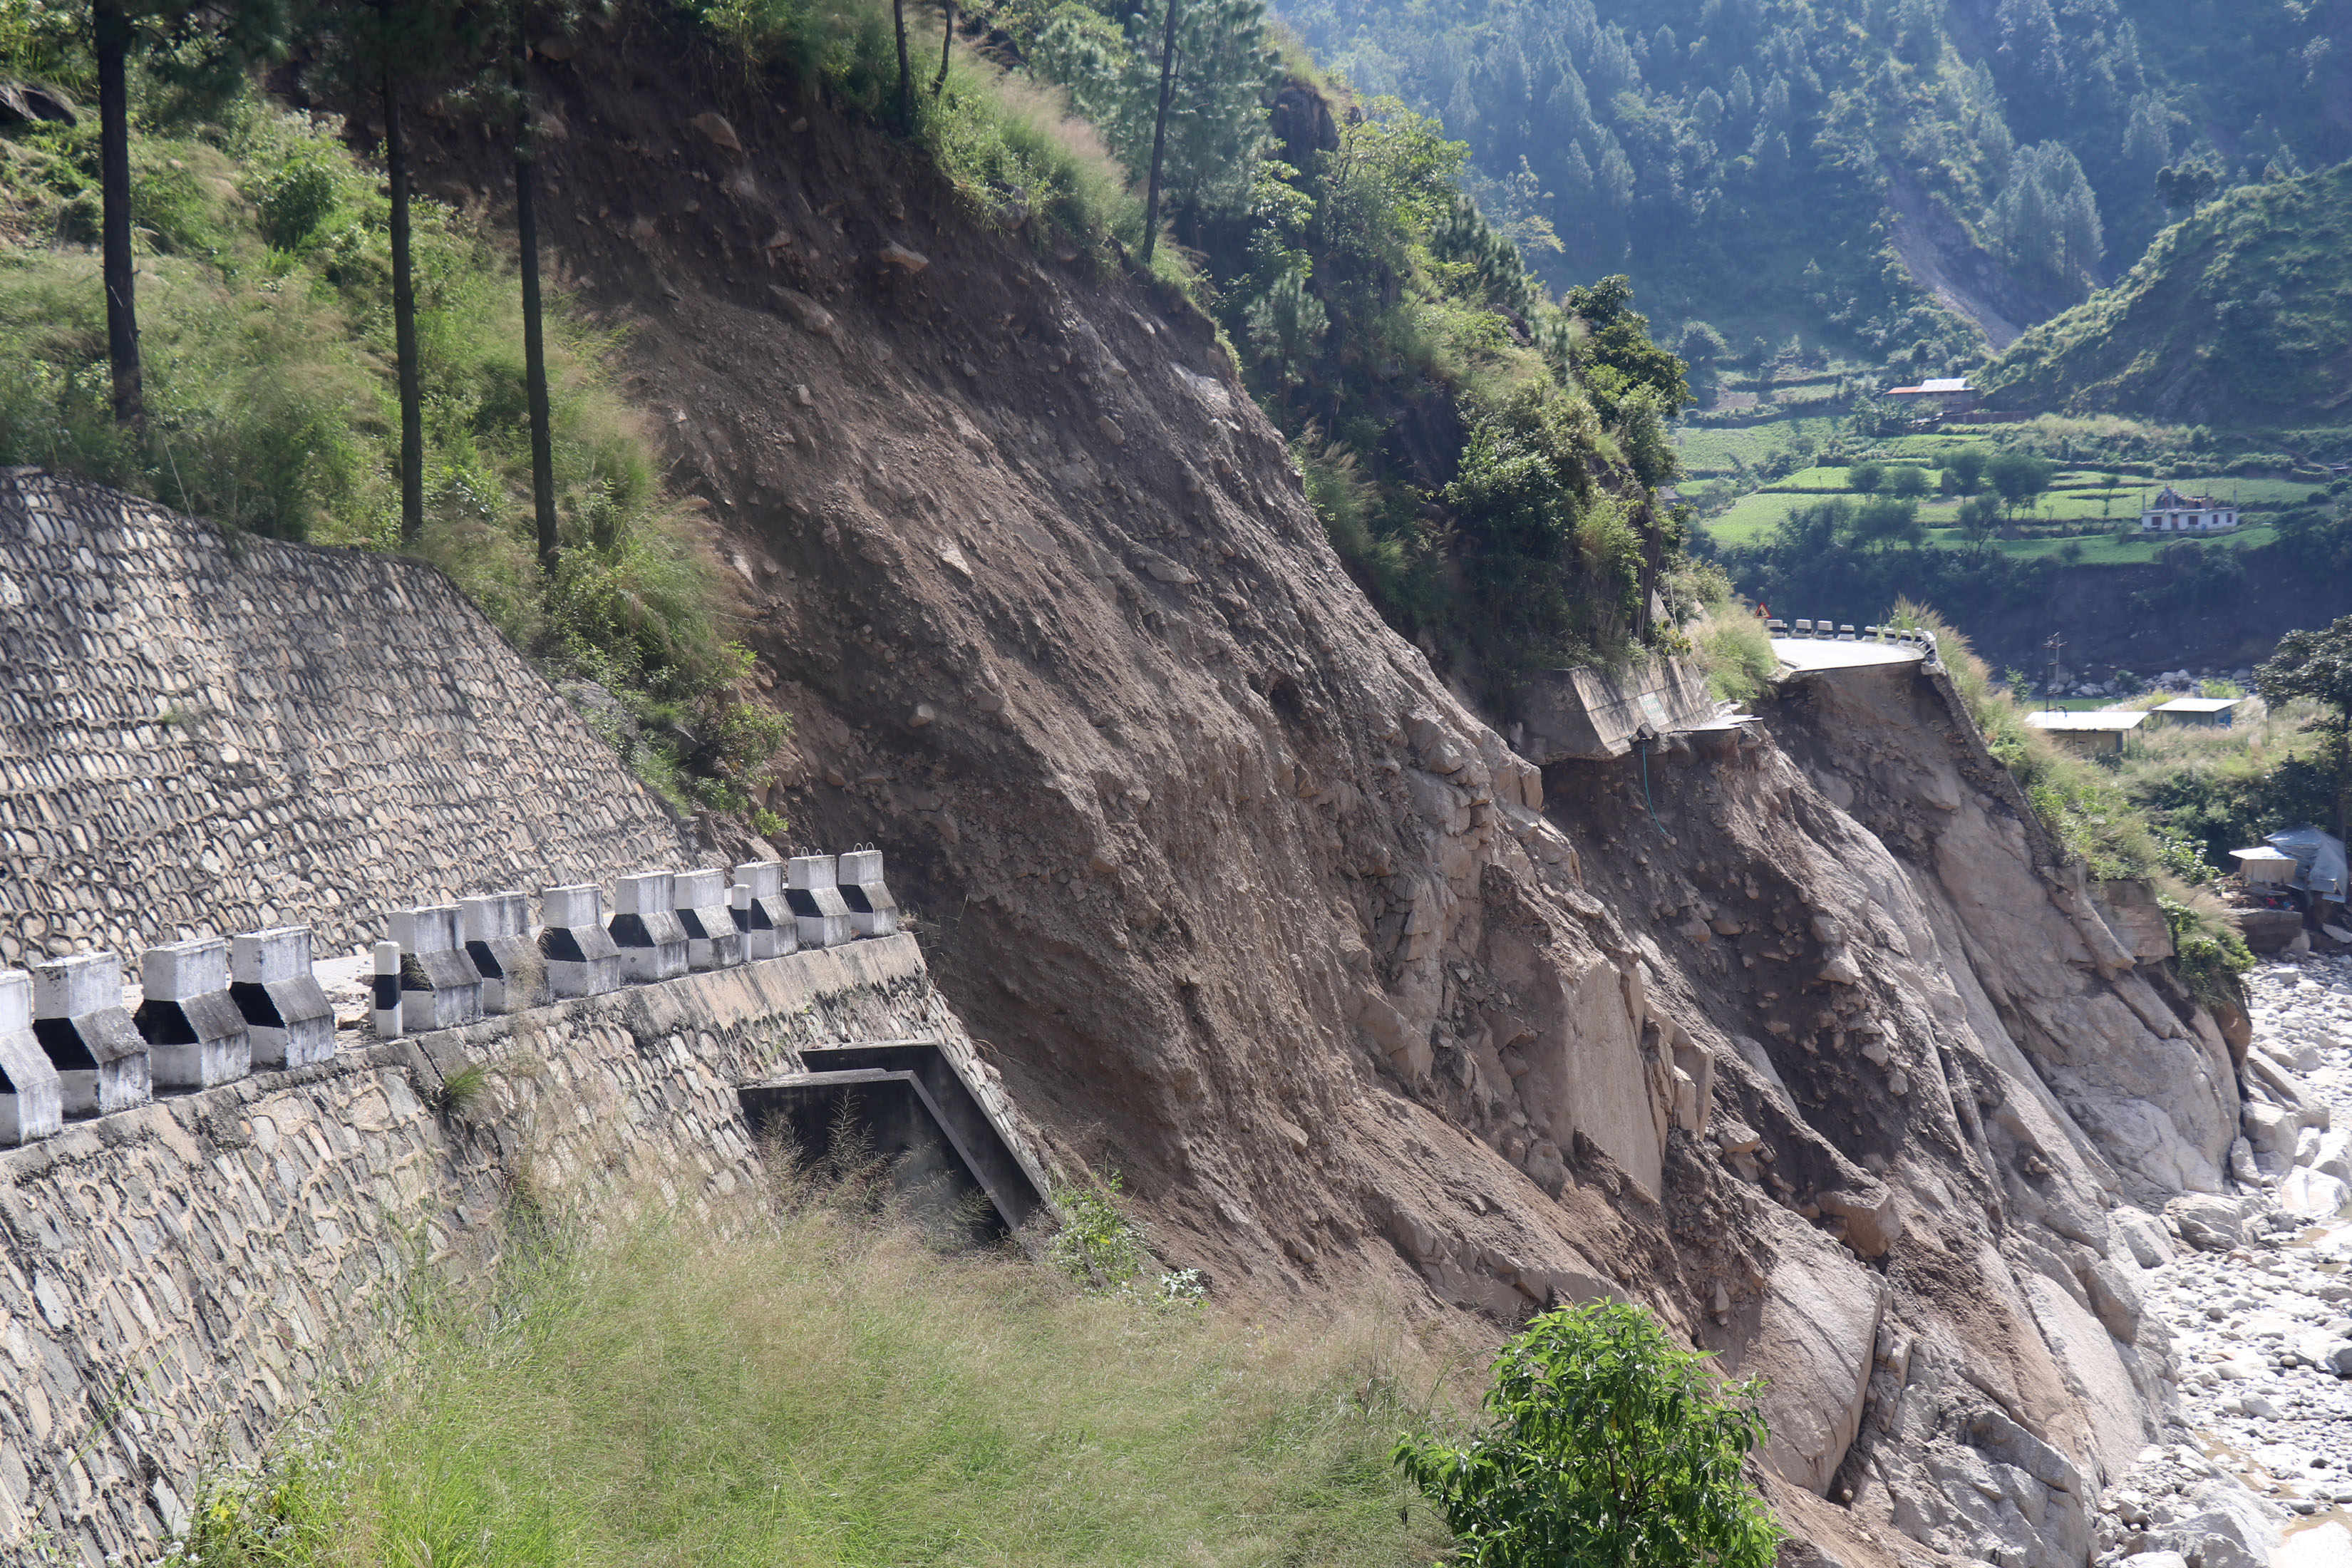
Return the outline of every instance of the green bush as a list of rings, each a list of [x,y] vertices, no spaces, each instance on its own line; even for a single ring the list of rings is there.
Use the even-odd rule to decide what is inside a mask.
[[[1474,1568],[1529,1568],[1537,1564],[1738,1568],[1764,1568],[1775,1562],[1784,1533],[1744,1472],[1748,1456],[1767,1440],[1766,1424],[1757,1406],[1761,1380],[1725,1384],[1709,1370],[1709,1356],[1679,1347],[1646,1309],[1605,1302],[1539,1315],[1506,1344],[1494,1364],[1483,1425],[1455,1438],[1409,1431],[1396,1443],[1394,1459],[1437,1508],[1458,1540],[1454,1560]]]

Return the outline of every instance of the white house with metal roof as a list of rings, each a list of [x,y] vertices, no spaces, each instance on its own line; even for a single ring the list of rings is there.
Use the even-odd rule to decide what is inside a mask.
[[[2240,525],[2236,504],[2201,496],[2185,496],[2168,484],[2143,508],[2139,531],[2149,533],[2207,533],[2233,531]]]
[[[2243,699],[2180,698],[2161,704],[2150,710],[2159,727],[2170,725],[2223,728],[2231,726],[2235,712],[2244,702]]]

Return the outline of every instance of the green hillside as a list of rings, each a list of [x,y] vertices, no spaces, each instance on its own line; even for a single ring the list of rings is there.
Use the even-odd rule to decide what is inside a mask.
[[[1278,0],[1279,14],[1362,91],[1397,94],[1469,142],[1482,203],[1508,224],[1556,282],[1622,269],[1667,326],[1702,317],[1729,340],[1729,362],[1746,365],[1792,339],[1904,375],[1961,369],[1980,347],[1945,304],[1956,304],[2002,338],[2060,311],[2128,267],[2166,223],[2217,187],[2291,178],[2351,156],[2352,16],[2343,5],[2249,0],[2221,16],[2207,0]]]
[[[1984,375],[1990,399],[2002,406],[2075,412],[2112,411],[2215,426],[2335,424],[2352,416],[2352,162],[2302,178],[2236,189],[2164,233],[2121,282],[2021,337]]]

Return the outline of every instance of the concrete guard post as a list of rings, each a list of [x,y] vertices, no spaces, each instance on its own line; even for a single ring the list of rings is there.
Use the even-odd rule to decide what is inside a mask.
[[[853,929],[859,937],[883,937],[898,931],[898,906],[884,881],[882,852],[875,848],[842,854],[838,862],[838,885],[849,912]]]
[[[538,947],[545,964],[547,986],[556,998],[572,998],[603,995],[619,988],[622,982],[620,953],[614,941],[604,926],[600,889],[593,884],[545,889],[541,895],[543,922]]]
[[[62,1086],[57,1071],[33,1031],[33,984],[30,975],[16,971],[0,971],[0,1146],[15,1146],[56,1134],[63,1126]]]
[[[784,865],[778,861],[743,863],[733,868],[734,920],[745,937],[747,960],[757,960],[785,955],[799,950],[796,921],[783,893]]]
[[[243,1079],[251,1073],[251,1046],[247,1021],[229,994],[228,944],[218,937],[193,939],[148,948],[141,959],[142,1002],[131,1019],[149,1045],[153,1088],[203,1089]]]
[[[848,907],[836,884],[837,864],[833,856],[811,856],[792,858],[788,867],[787,901],[794,915],[800,948],[824,948],[842,945],[854,939]]]
[[[401,950],[398,942],[380,941],[373,943],[373,1021],[377,1038],[390,1041],[403,1035],[403,1007],[401,985]]]
[[[293,926],[236,935],[230,942],[231,994],[247,1021],[255,1066],[290,1069],[331,1060],[335,1050],[335,1018],[311,968],[310,928]]]
[[[687,934],[688,968],[698,972],[737,966],[744,961],[744,944],[730,910],[724,873],[715,869],[696,869],[678,873],[674,879],[674,911]]]
[[[530,936],[528,899],[520,890],[507,890],[461,899],[458,905],[464,949],[482,978],[481,1005],[485,1015],[518,1013],[543,1005],[548,998],[543,967]]]
[[[457,906],[450,904],[393,911],[390,917],[391,934],[402,949],[401,981],[404,1027],[412,1033],[479,1023],[483,1016],[483,976],[461,944]]]
[[[606,928],[620,953],[620,971],[625,979],[635,983],[653,983],[677,977],[688,973],[688,938],[675,912],[674,874],[666,870],[619,878],[616,881],[616,910]]]
[[[39,963],[33,967],[34,1033],[60,1079],[63,1115],[69,1118],[108,1114],[144,1104],[152,1099],[149,1047],[121,1005],[123,978],[119,955],[103,951]]]

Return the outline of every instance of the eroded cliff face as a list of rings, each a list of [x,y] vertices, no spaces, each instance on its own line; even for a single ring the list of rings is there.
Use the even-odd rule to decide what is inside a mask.
[[[2140,1204],[2213,1180],[2236,1112],[2226,1050],[2064,877],[1942,685],[1917,672],[1787,689],[1749,734],[1649,760],[1535,770],[1377,618],[1329,552],[1285,458],[1198,314],[977,227],[933,179],[814,103],[707,95],[640,40],[548,68],[552,237],[590,300],[633,318],[625,360],[709,512],[769,695],[796,724],[778,804],[810,843],[880,843],[947,990],[1065,1173],[1118,1168],[1170,1261],[1269,1304],[1378,1286],[1411,1312],[1479,1312],[1500,1325],[1542,1304],[1613,1291],[1643,1300],[1738,1370],[1769,1373],[1776,1497],[1796,1527],[1853,1563],[1934,1551],[2046,1565],[2084,1561],[2092,1496],[2162,1419],[2164,1361],[2113,1258]],[[495,190],[495,163],[454,123],[441,155]],[[730,154],[689,123],[716,106],[744,148]],[[919,273],[877,259],[886,244],[922,252]]]

